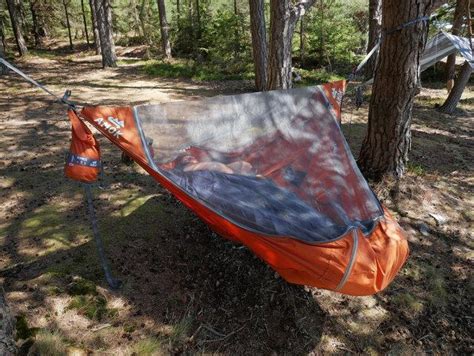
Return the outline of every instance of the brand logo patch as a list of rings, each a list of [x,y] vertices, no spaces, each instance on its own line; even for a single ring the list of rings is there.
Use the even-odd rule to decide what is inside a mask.
[[[116,138],[120,138],[123,134],[120,130],[120,129],[125,127],[124,121],[117,118],[112,117],[108,117],[107,120],[103,118],[99,117],[101,118],[96,118],[94,121],[101,127],[111,134]]]

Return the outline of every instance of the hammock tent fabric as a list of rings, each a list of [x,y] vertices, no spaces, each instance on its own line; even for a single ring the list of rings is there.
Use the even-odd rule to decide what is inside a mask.
[[[474,53],[471,48],[470,39],[450,34],[444,31],[440,31],[428,40],[424,50],[420,59],[420,73],[431,67],[443,59],[452,54],[459,54],[466,60],[474,70]],[[376,49],[380,46],[381,42],[379,42],[374,50],[364,59],[363,63],[364,65],[373,54],[377,53]],[[363,84],[372,84],[374,79],[372,77]]]
[[[73,131],[70,155],[66,165],[66,176],[86,182],[93,181],[99,170],[97,143],[84,121],[91,124],[140,165],[165,188],[192,210],[217,233],[226,238],[245,245],[289,282],[317,287],[354,295],[369,295],[384,289],[392,280],[408,256],[408,245],[404,233],[388,212],[382,207],[358,169],[340,128],[340,103],[345,87],[344,80],[315,87],[218,97],[199,101],[177,102],[129,107],[85,107],[79,112],[69,111]]]

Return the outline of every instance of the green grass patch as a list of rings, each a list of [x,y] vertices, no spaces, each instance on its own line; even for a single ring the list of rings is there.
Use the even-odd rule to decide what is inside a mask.
[[[57,332],[53,332],[46,330],[40,330],[37,334],[33,345],[31,351],[27,354],[36,355],[60,356],[68,354],[67,353],[68,344],[65,341],[63,336]]]
[[[142,72],[151,76],[167,78],[186,78],[198,81],[232,80],[238,80],[253,79],[253,74],[252,69],[248,66],[241,68],[226,69],[226,67],[221,67],[209,65],[199,65],[192,61],[182,61],[166,62],[154,60],[149,60],[141,68]]]
[[[174,325],[171,333],[169,336],[169,340],[172,346],[178,346],[184,343],[190,331],[192,324],[192,318],[188,316],[184,317],[180,320]]]
[[[106,300],[103,296],[97,295],[78,295],[73,297],[72,301],[68,304],[68,309],[76,309],[79,314],[83,315],[92,320],[101,321],[107,317],[112,317],[116,315],[117,311],[116,309],[108,309]]]
[[[35,336],[38,330],[38,328],[30,328],[27,321],[26,317],[23,315],[18,315],[16,318],[16,340],[23,340],[28,339],[31,337]]]
[[[71,296],[86,295],[97,295],[96,284],[93,282],[89,280],[82,278],[79,277],[74,279],[72,283],[67,287],[68,294],[73,295]]]
[[[416,314],[420,313],[423,309],[424,308],[423,303],[411,294],[409,293],[400,293],[393,297],[393,303],[397,305],[398,307],[406,310],[412,313]]]
[[[148,356],[163,355],[164,353],[162,350],[160,341],[156,338],[151,337],[139,341],[134,344],[131,349],[131,354],[133,355]]]
[[[407,171],[417,176],[421,176],[425,175],[425,170],[421,165],[410,162],[408,162],[407,167]]]
[[[445,285],[446,284],[444,274],[441,269],[430,266],[428,266],[425,272],[425,278],[428,283],[429,287],[429,300],[431,304],[435,307],[443,307],[447,305],[449,296],[448,292]]]
[[[337,73],[333,72],[329,72],[324,69],[315,69],[309,70],[299,68],[295,70],[301,75],[301,81],[293,83],[298,87],[312,85],[316,85],[325,83],[344,79],[345,77]]]

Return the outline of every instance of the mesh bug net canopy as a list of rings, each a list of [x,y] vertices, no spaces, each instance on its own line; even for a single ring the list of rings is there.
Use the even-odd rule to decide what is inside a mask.
[[[340,129],[337,114],[324,90],[320,87],[310,87],[295,90],[216,97],[211,99],[187,103],[185,107],[179,102],[134,107],[134,116],[143,138],[149,161],[156,170],[214,211],[242,227],[261,233],[277,236],[290,236],[309,242],[321,242],[333,240],[345,234],[349,229],[359,227],[366,233],[371,231],[375,222],[383,213],[378,201],[359,172]],[[331,95],[333,100],[340,94],[335,90]]]

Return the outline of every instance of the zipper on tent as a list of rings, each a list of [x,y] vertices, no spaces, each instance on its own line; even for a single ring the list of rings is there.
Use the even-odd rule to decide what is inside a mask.
[[[341,280],[335,290],[336,291],[338,291],[342,289],[347,281],[351,273],[357,256],[358,246],[358,236],[357,229],[353,229],[352,232],[353,241],[353,245],[351,255],[348,266],[347,267]]]

